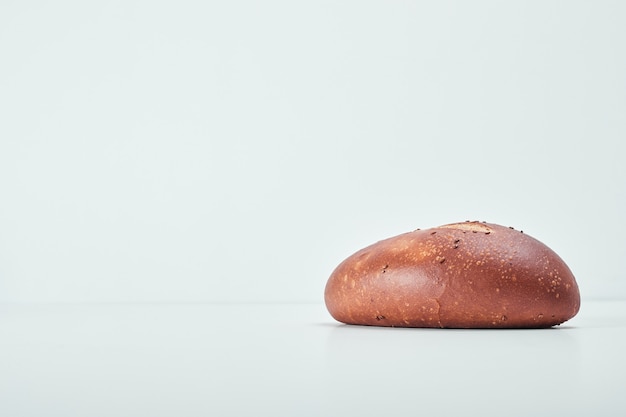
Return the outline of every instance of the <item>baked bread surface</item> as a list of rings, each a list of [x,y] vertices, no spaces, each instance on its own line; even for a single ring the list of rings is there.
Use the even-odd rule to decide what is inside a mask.
[[[563,323],[576,315],[580,307],[580,295],[574,276],[563,260],[547,246],[523,232],[495,224],[476,222],[461,222],[424,230],[418,230],[380,241],[355,253],[340,264],[331,275],[325,288],[325,301],[330,314],[338,321],[349,324],[381,326],[453,328],[545,328]]]

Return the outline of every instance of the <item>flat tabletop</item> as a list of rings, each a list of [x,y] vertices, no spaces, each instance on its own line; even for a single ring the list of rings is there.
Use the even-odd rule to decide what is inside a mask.
[[[584,301],[578,316],[557,328],[536,330],[466,330],[381,328],[343,325],[332,320],[323,304],[0,304],[0,415],[9,417],[36,416],[378,416],[410,415],[555,416],[626,415],[626,301]]]

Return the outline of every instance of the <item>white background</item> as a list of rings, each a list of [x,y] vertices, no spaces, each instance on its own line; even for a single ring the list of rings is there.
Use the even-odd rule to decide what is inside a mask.
[[[340,325],[330,321],[319,304],[72,304],[0,304],[0,415],[14,417],[107,417],[130,416],[163,417],[182,416],[257,417],[361,417],[404,416],[559,417],[622,416],[626,414],[626,398],[623,393],[626,382],[626,301],[585,301],[580,314],[558,328],[513,330],[411,329]]]
[[[486,220],[522,229],[552,247],[571,266],[585,298],[626,298],[622,256],[626,253],[626,174],[624,166],[626,122],[626,2],[439,2],[358,0],[336,2],[238,1],[1,2],[0,7],[0,302],[198,302],[320,302],[327,276],[340,261],[365,245],[405,231],[469,219]]]

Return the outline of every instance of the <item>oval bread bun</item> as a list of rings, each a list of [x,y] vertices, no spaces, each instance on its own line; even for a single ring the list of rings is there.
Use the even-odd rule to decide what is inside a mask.
[[[346,324],[407,327],[471,328],[545,328],[563,323],[576,315],[580,306],[579,290],[572,272],[558,255],[542,243],[522,232],[495,224],[475,222],[461,222],[424,230],[417,230],[378,242],[353,254],[338,266],[328,280],[325,291],[325,301],[330,314],[337,320]]]

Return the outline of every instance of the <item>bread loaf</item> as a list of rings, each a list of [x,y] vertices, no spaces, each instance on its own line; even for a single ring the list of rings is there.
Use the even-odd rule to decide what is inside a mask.
[[[330,314],[338,321],[349,324],[383,326],[453,328],[545,328],[563,323],[576,315],[580,306],[579,290],[573,274],[561,258],[547,246],[523,232],[494,224],[477,222],[462,222],[407,233],[378,242],[355,253],[339,265],[331,275],[325,288],[325,301]]]

